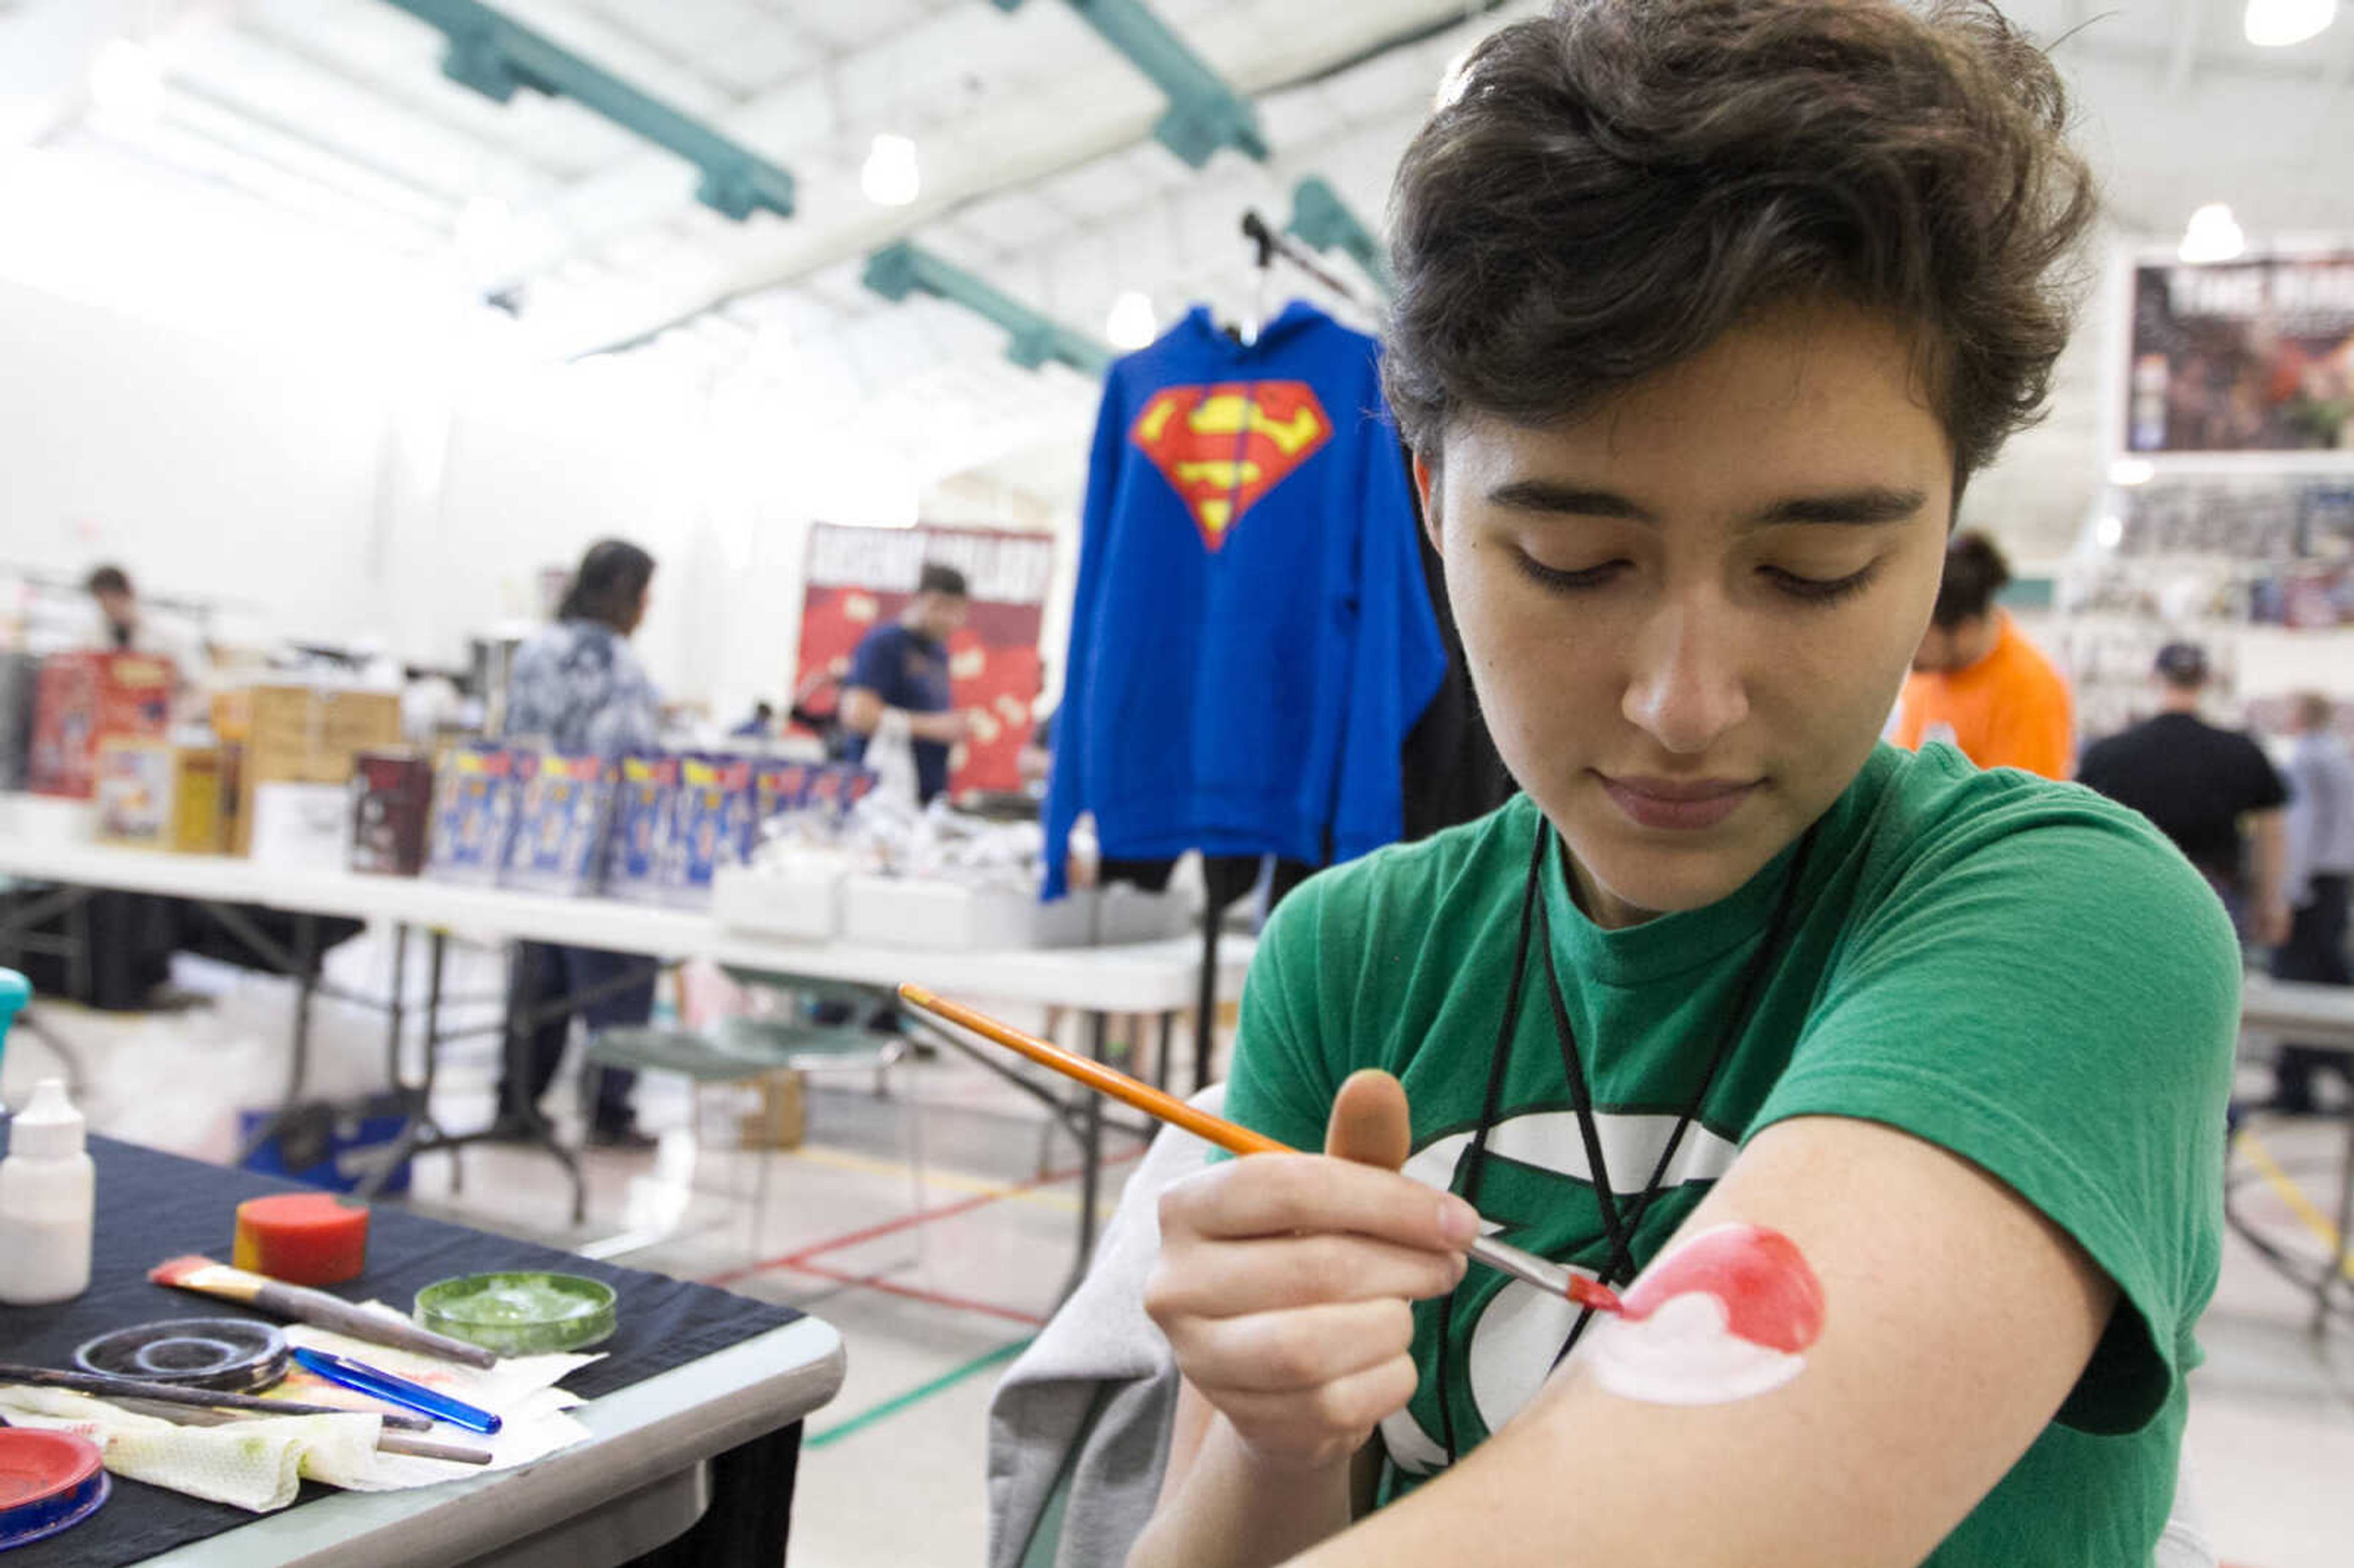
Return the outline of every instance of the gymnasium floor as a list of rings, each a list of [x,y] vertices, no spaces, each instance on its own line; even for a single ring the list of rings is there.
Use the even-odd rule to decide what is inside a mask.
[[[446,1155],[419,1160],[412,1202],[419,1211],[565,1247],[664,1226],[682,1234],[617,1260],[807,1308],[840,1328],[851,1353],[842,1394],[811,1421],[798,1494],[791,1560],[797,1568],[957,1568],[980,1562],[987,1519],[983,1480],[987,1403],[1002,1369],[1052,1308],[1072,1264],[1076,1203],[1071,1142],[1044,1137],[1036,1107],[982,1071],[949,1055],[896,1068],[887,1100],[862,1077],[811,1090],[804,1147],[763,1156],[733,1150],[734,1091],[706,1090],[699,1117],[677,1079],[650,1078],[640,1092],[643,1121],[666,1136],[651,1155],[590,1154],[590,1224],[573,1230],[561,1171],[543,1154],[514,1148],[468,1150],[460,1190]],[[2221,1287],[2200,1331],[2209,1361],[2195,1375],[2190,1453],[2216,1541],[2239,1568],[2341,1568],[2354,1520],[2354,1330],[2342,1324],[2319,1340],[2309,1332],[2310,1303],[2235,1237],[2229,1242]],[[210,1159],[227,1155],[237,1107],[272,1103],[281,1090],[291,989],[281,981],[185,959],[175,974],[190,1004],[166,1014],[104,1015],[51,1005],[45,1021],[82,1058],[95,1129]],[[2317,1258],[2314,1206],[2332,1212],[2340,1125],[2258,1123],[2255,1136],[2281,1179],[2251,1170],[2243,1204],[2271,1237]],[[316,1090],[360,1094],[382,1081],[382,1024],[367,1012],[323,1002],[317,1015]],[[445,1051],[436,1110],[459,1129],[488,1118],[495,1075],[494,1046],[481,1041]],[[389,977],[389,949],[366,938],[333,954],[331,973],[349,985],[380,991]],[[53,1065],[38,1042],[13,1039],[2,1086],[13,1104]],[[499,971],[489,954],[473,954],[453,974],[453,992],[493,993]],[[920,1200],[908,1163],[908,1118],[920,1116],[926,1170]],[[1138,1145],[1113,1134],[1108,1202]],[[765,1159],[770,1195],[757,1231],[748,1195]],[[167,1101],[141,1092],[164,1080],[175,1086]]]

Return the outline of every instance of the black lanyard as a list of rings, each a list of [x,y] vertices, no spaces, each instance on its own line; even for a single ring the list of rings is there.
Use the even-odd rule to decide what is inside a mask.
[[[1630,1277],[1636,1237],[1691,1125],[1699,1117],[1734,1045],[1744,1033],[1767,978],[1775,970],[1816,839],[1815,826],[1800,839],[1764,938],[1746,969],[1731,1013],[1693,1095],[1674,1127],[1638,1198],[1623,1215],[1607,1171],[1594,1103],[1553,955],[1550,926],[1541,892],[1544,862],[1554,842],[1551,823],[1540,814],[1522,906],[1516,952],[1477,1129],[1458,1161],[1450,1185],[1476,1208],[1490,1131],[1499,1119],[1507,1064],[1519,1019],[1531,946],[1540,944],[1548,996],[1571,1098],[1599,1205],[1610,1253],[1598,1278],[1614,1287]],[[1449,1383],[1454,1296],[1450,1291],[1439,1306],[1437,1384],[1443,1446],[1449,1464],[1458,1455]],[[1581,1340],[1595,1314],[1591,1307],[1582,1308],[1553,1362],[1556,1368]]]

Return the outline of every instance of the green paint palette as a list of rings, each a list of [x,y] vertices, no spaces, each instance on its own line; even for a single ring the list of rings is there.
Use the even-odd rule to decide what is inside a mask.
[[[420,1326],[511,1357],[568,1351],[593,1346],[610,1338],[619,1325],[615,1292],[604,1283],[582,1277],[551,1272],[516,1272],[471,1275],[440,1281],[418,1292],[413,1315]]]

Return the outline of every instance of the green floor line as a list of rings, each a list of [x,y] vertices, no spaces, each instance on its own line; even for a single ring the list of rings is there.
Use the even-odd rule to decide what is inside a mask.
[[[994,1365],[1014,1358],[1032,1342],[1028,1338],[997,1348],[945,1372],[925,1383],[806,1437],[804,1447],[814,1448],[825,1446],[945,1391],[966,1379]]]

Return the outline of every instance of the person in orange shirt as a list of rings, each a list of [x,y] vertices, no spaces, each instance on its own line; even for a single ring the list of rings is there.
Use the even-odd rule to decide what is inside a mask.
[[[1954,745],[1982,769],[2009,766],[2059,780],[2068,778],[2073,753],[2073,708],[2068,684],[2041,652],[2019,632],[2008,614],[1993,607],[1994,595],[2011,579],[2008,563],[1989,538],[1977,531],[1963,531],[1950,543],[1931,623],[1915,654],[1903,694],[1894,740],[1910,750],[1937,739]]]

